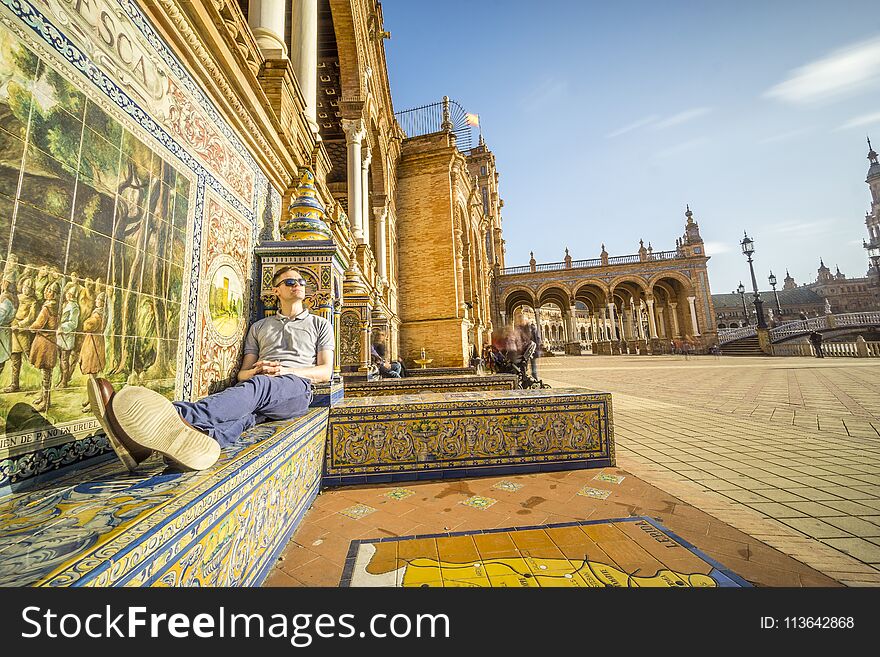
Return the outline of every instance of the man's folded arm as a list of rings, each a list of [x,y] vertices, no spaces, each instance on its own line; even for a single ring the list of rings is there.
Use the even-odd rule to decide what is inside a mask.
[[[333,373],[333,349],[327,349],[318,352],[317,357],[317,365],[311,367],[295,368],[282,368],[282,374],[294,374],[303,378],[309,379],[315,383],[322,383],[330,380]]]

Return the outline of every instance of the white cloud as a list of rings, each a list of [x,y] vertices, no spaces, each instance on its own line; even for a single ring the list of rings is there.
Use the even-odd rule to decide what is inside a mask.
[[[656,122],[659,118],[657,115],[651,115],[638,120],[606,135],[606,138],[611,139],[652,124]]]
[[[731,244],[724,242],[719,242],[709,241],[704,243],[705,253],[708,255],[715,255],[732,251],[733,249]]]
[[[712,109],[707,107],[698,107],[683,111],[656,123],[653,127],[656,129],[664,129],[678,125],[695,119],[712,111]]]
[[[880,37],[839,49],[822,58],[791,71],[788,78],[765,92],[763,96],[797,104],[803,104],[832,99],[866,90],[880,84]]]
[[[880,112],[868,114],[855,117],[837,128],[836,131],[844,130],[853,128],[880,124]]]

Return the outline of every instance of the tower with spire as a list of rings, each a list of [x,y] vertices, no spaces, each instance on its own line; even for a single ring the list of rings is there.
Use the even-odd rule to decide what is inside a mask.
[[[704,250],[704,244],[700,234],[698,223],[693,218],[693,213],[690,209],[687,203],[685,215],[686,219],[685,231],[683,237],[679,240],[678,245],[683,255],[688,256],[700,256],[705,255]]]
[[[874,150],[868,136],[868,151],[869,168],[867,173],[866,182],[869,186],[871,194],[871,207],[865,218],[865,222],[868,235],[868,240],[864,245],[866,249],[880,248],[880,162],[878,162],[878,154]],[[869,260],[869,277],[877,274],[874,263]]]
[[[786,276],[784,280],[783,290],[795,289],[797,286],[794,278],[790,276],[789,270],[786,270]]]
[[[824,263],[823,259],[820,258],[820,266],[817,271],[817,278],[816,282],[821,284],[831,282],[834,278],[830,270]]]

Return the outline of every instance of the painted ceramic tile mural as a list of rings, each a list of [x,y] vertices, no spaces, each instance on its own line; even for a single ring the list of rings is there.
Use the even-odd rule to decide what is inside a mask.
[[[194,190],[192,180],[69,83],[57,70],[6,32],[0,31],[0,74],[6,80],[0,92],[0,244],[3,272],[0,311],[0,411],[6,420],[3,432],[8,438],[41,424],[62,425],[86,418],[85,380],[88,374],[101,374],[116,382],[146,383],[168,395],[174,392],[187,224]]]
[[[262,223],[275,223],[270,214],[279,211],[280,199],[235,134],[132,0],[0,0],[0,327],[0,495],[15,482],[103,452],[108,448],[86,406],[85,381],[89,374],[102,374],[116,383],[145,384],[170,397],[193,398],[228,379],[237,364],[244,327],[253,306],[253,246]]]

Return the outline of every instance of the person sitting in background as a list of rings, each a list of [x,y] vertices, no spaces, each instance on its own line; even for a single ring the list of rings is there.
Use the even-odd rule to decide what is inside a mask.
[[[392,378],[400,378],[405,375],[405,370],[403,364],[398,360],[391,361],[386,359],[385,333],[380,330],[373,330],[373,340],[371,346],[371,362],[376,365],[381,376]]]

